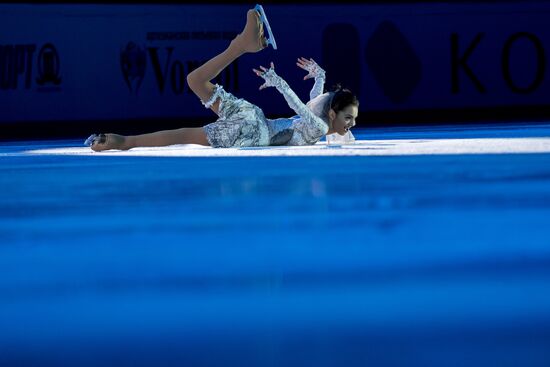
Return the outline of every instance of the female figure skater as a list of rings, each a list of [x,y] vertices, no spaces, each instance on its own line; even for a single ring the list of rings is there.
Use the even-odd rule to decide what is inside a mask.
[[[143,135],[125,136],[114,134],[93,134],[85,142],[94,152],[112,149],[126,150],[137,147],[164,146],[178,144],[197,144],[215,147],[242,147],[280,145],[313,145],[325,135],[336,133],[344,135],[354,126],[358,111],[358,100],[349,90],[340,88],[334,91],[322,94],[326,73],[311,59],[299,58],[296,65],[309,72],[303,79],[314,78],[315,82],[310,94],[310,101],[304,105],[283,79],[276,74],[272,63],[270,69],[260,66],[260,70],[253,69],[254,73],[264,79],[265,83],[258,88],[274,87],[280,92],[297,115],[291,118],[267,119],[260,108],[225,91],[222,86],[210,82],[225,68],[236,59],[246,53],[255,53],[271,45],[276,50],[276,44],[263,8],[259,5],[247,12],[247,20],[244,30],[232,40],[228,48],[189,74],[187,80],[191,89],[200,99],[202,104],[216,113],[219,117],[217,121],[200,128],[185,128],[161,131]],[[269,39],[264,36],[264,24],[269,34]]]

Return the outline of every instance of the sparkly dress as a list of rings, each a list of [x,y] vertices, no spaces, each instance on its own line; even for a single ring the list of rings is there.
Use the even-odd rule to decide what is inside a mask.
[[[214,147],[249,147],[281,145],[312,145],[318,142],[329,130],[327,122],[314,114],[298,97],[285,81],[271,68],[260,76],[265,79],[265,86],[274,87],[282,94],[290,108],[295,111],[296,115],[289,118],[267,119],[260,108],[243,99],[238,98],[224,90],[222,86],[216,84],[213,95],[207,102],[203,102],[204,107],[208,108],[219,99],[220,100],[218,120],[203,127],[210,145]],[[310,93],[310,100],[322,94],[325,80],[325,73],[320,67],[314,75],[315,83]]]

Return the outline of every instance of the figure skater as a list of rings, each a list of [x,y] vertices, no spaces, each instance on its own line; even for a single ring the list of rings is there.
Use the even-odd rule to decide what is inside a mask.
[[[265,80],[259,89],[274,87],[280,92],[297,115],[290,118],[267,119],[260,108],[225,91],[221,85],[213,85],[210,81],[242,54],[259,52],[270,45],[276,50],[277,46],[264,10],[260,4],[253,9],[248,10],[246,24],[242,32],[233,39],[227,49],[187,75],[187,81],[190,88],[199,98],[204,106],[219,115],[217,121],[198,128],[182,128],[132,136],[124,136],[116,134],[93,134],[84,142],[95,151],[102,151],[111,149],[126,150],[136,147],[167,146],[177,144],[196,144],[215,147],[245,147],[279,145],[312,145],[319,141],[323,136],[335,133],[345,136],[354,125],[358,114],[358,100],[349,90],[340,88],[324,94],[325,72],[313,59],[298,58],[297,66],[309,72],[303,80],[314,78],[315,82],[310,94],[310,100],[307,105],[302,102],[283,79],[276,74],[273,62],[270,69],[262,66],[252,71]],[[264,35],[264,25],[268,32],[269,38]]]

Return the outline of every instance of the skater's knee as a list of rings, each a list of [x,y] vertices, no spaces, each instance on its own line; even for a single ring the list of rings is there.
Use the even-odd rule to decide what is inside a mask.
[[[198,82],[197,74],[196,71],[191,71],[187,76],[187,82],[190,88],[193,90],[195,89]]]
[[[192,72],[187,76],[187,82],[190,89],[192,91],[202,99],[204,99],[206,94],[209,92],[208,83],[203,80],[200,79],[196,73]]]

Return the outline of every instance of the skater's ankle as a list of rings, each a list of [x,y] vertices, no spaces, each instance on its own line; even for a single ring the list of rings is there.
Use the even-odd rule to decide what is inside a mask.
[[[232,40],[230,44],[229,49],[233,54],[234,57],[238,57],[248,52],[246,49],[246,44],[243,39],[242,34],[239,34]]]
[[[125,136],[124,139],[124,141],[122,145],[121,150],[128,150],[134,148],[138,146],[136,140],[137,139],[133,136]]]

